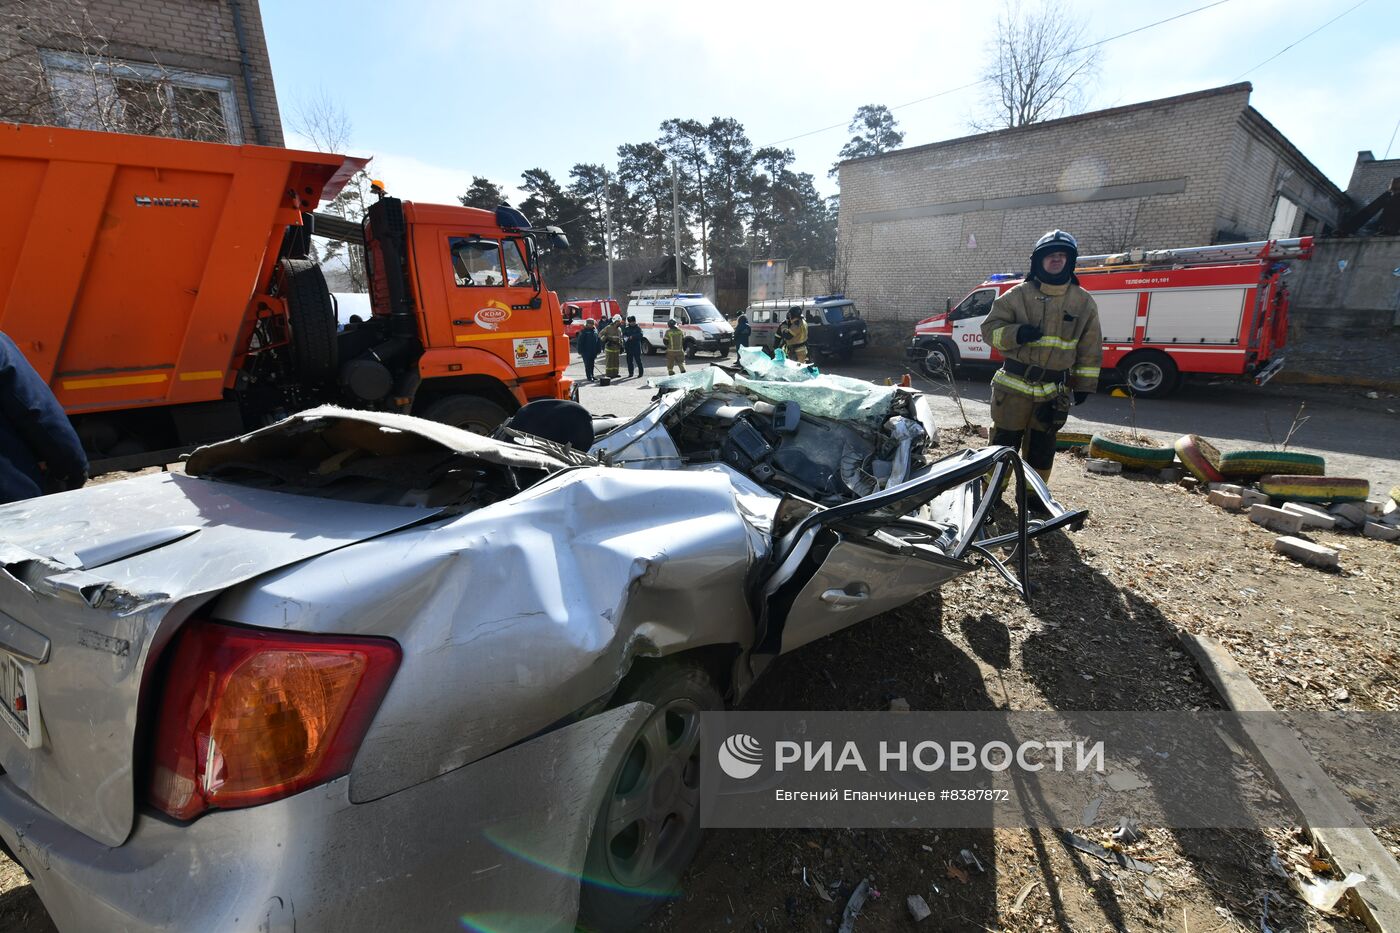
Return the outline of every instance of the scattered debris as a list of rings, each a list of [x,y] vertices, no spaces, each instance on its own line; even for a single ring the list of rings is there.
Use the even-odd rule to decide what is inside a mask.
[[[1300,562],[1325,569],[1339,569],[1339,551],[1298,537],[1284,536],[1276,539],[1274,543],[1274,550]]]
[[[1321,911],[1331,911],[1350,890],[1366,880],[1364,875],[1352,871],[1344,879],[1313,881],[1300,874],[1292,879],[1293,886],[1298,895],[1311,906]]]
[[[947,875],[963,884],[967,884],[970,879],[966,871],[950,862],[946,863],[946,871]]]
[[[1130,845],[1141,841],[1143,836],[1135,821],[1129,817],[1122,817],[1111,835],[1113,840],[1123,845]]]
[[[838,933],[853,933],[856,921],[871,891],[871,879],[865,878],[855,889],[845,907]]]
[[[894,712],[910,712],[911,707],[907,699],[900,697],[890,699],[888,710]]]
[[[1025,902],[1030,895],[1041,883],[1038,879],[1025,884],[1020,890],[1011,908],[1011,913],[1018,913],[1022,908]]]
[[[967,868],[974,868],[980,873],[986,872],[982,864],[971,850],[964,848],[959,852],[959,861],[962,867]]]
[[[1330,692],[1331,698],[1340,702],[1349,702],[1351,698],[1350,693],[1345,687],[1340,687]]]
[[[1243,506],[1243,497],[1239,494],[1216,490],[1209,493],[1207,499],[1209,503],[1224,509],[1234,511],[1240,510]]]
[[[1167,468],[1159,471],[1159,476],[1164,480],[1168,482],[1179,482],[1185,475],[1183,470],[1175,468]]]
[[[914,894],[907,897],[907,905],[910,913],[915,922],[920,922],[931,916],[932,912],[924,898],[920,895]]]
[[[1111,789],[1118,792],[1124,792],[1146,788],[1150,785],[1136,774],[1129,771],[1117,771],[1107,777],[1106,782]]]
[[[1111,851],[1100,845],[1085,839],[1073,833],[1064,833],[1067,840],[1073,848],[1107,862],[1148,874],[1156,870],[1152,865],[1134,858],[1124,853]]]
[[[1081,821],[1084,826],[1091,826],[1096,822],[1100,808],[1103,802],[1103,797],[1096,797],[1086,806],[1082,814]]]
[[[1111,475],[1121,474],[1123,466],[1120,462],[1098,458],[1090,458],[1086,461],[1087,467],[1089,472],[1098,474]]]

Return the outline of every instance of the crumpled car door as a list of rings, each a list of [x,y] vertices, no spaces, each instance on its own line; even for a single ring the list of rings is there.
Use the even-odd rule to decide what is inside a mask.
[[[905,603],[976,567],[967,558],[972,550],[988,558],[1024,594],[1026,540],[1054,528],[1080,523],[1086,513],[1061,506],[1036,474],[1023,468],[1014,452],[1002,446],[959,454],[926,467],[905,483],[839,506],[812,509],[803,516],[777,524],[772,554],[755,587],[754,600],[758,631],[754,654],[756,664]],[[988,524],[992,503],[986,493],[1006,470],[1016,474],[1018,531],[995,535]],[[995,548],[1011,545],[1020,559],[1019,579],[994,552]],[[1044,518],[1030,521],[1026,507],[1027,495],[1037,499]]]

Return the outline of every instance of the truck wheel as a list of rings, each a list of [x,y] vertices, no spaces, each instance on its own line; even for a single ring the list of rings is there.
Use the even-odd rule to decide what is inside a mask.
[[[286,302],[291,335],[290,352],[299,377],[308,385],[323,386],[333,382],[337,373],[338,350],[336,311],[322,271],[316,262],[309,260],[284,259],[279,262],[281,276],[280,293]]]
[[[1175,391],[1180,381],[1180,374],[1177,366],[1167,354],[1154,351],[1132,353],[1119,367],[1123,380],[1134,396],[1146,398],[1161,398]]]
[[[602,931],[633,930],[676,891],[679,879],[693,858],[701,839],[699,777],[702,757],[701,712],[722,709],[722,699],[708,674],[698,666],[663,664],[650,669],[630,686],[624,682],[615,705],[636,701],[649,702],[655,709],[637,733],[608,784],[592,830],[580,895],[580,920],[582,929]]]
[[[508,413],[498,404],[479,396],[459,394],[442,397],[428,405],[421,414],[423,418],[466,430],[476,434],[489,435],[507,419]]]
[[[926,353],[921,366],[926,375],[936,378],[951,378],[954,374],[956,362],[952,353],[945,344],[937,341],[925,347]]]
[[[686,359],[693,359],[698,351],[698,344],[692,339],[685,339],[683,343],[684,354]]]

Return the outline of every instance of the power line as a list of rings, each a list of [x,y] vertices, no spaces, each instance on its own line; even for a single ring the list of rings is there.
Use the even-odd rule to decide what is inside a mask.
[[[1398,132],[1400,132],[1400,120],[1397,120],[1396,126],[1392,133],[1392,136],[1382,159],[1388,159],[1390,154],[1391,148]]]
[[[1369,0],[1359,0],[1359,2],[1292,43],[1286,46],[1278,52],[1238,76],[1235,80],[1239,80],[1282,55],[1289,50],[1366,3]]]
[[[1155,22],[1144,25],[1067,51],[1050,59],[1056,60],[1186,17],[1226,3],[1231,0],[1215,0],[1210,3]],[[975,87],[1002,76],[996,75],[979,79],[970,83],[946,89],[924,97],[887,108],[892,112]],[[850,120],[781,139],[765,145],[773,146],[829,131],[849,126]],[[1361,0],[1362,4],[1368,0]]]

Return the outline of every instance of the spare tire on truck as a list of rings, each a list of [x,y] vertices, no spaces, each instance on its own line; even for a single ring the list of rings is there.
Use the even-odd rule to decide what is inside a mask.
[[[301,381],[308,386],[326,386],[334,383],[338,370],[337,320],[333,301],[320,266],[312,260],[282,259],[279,263],[280,282],[279,293],[286,303],[291,337],[289,350],[293,364]]]

